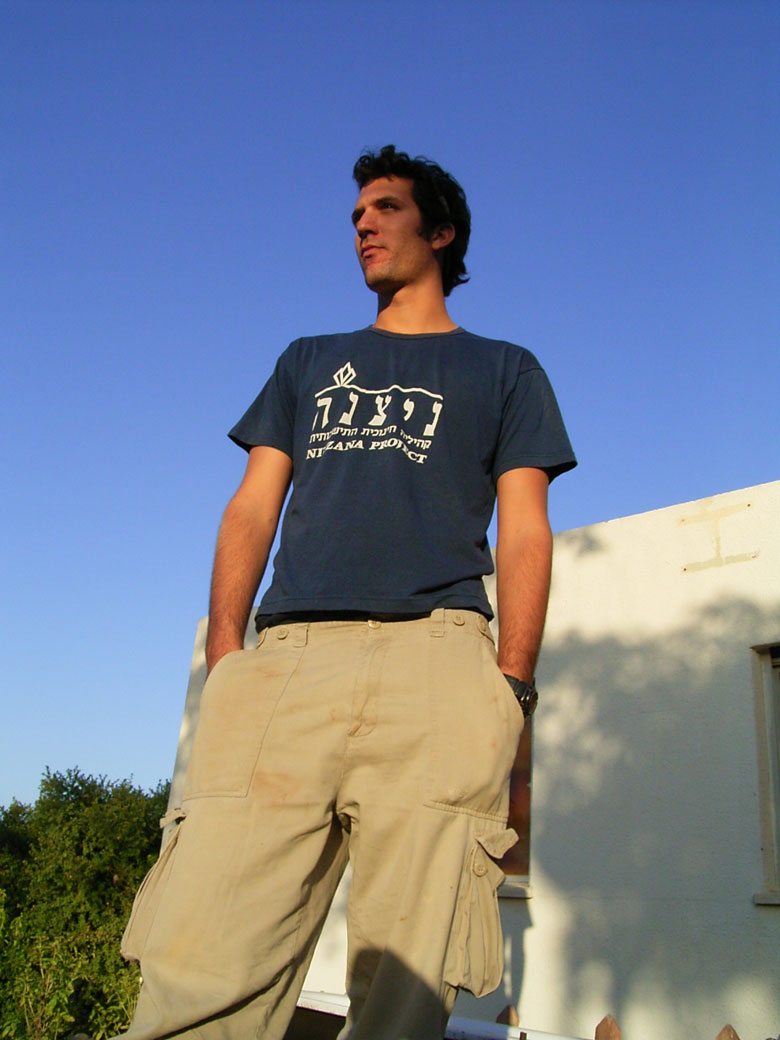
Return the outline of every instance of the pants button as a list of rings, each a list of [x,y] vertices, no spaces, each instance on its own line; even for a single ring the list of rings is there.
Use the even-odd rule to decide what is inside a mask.
[[[281,640],[285,639],[288,635],[288,629],[283,627],[277,629],[277,639]]]
[[[487,865],[481,858],[477,858],[474,863],[473,867],[473,871],[476,876],[481,877],[485,876],[487,873]]]
[[[378,619],[370,618],[367,623],[370,628],[379,628],[381,625],[381,621],[377,620]]]
[[[453,619],[454,624],[458,626],[462,626],[465,624],[465,620],[463,614],[459,613],[455,613]]]

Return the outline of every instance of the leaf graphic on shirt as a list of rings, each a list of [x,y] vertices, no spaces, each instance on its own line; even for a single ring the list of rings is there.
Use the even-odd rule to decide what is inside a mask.
[[[356,377],[356,373],[350,362],[346,362],[338,371],[334,373],[334,378],[336,386],[345,386],[352,382]]]

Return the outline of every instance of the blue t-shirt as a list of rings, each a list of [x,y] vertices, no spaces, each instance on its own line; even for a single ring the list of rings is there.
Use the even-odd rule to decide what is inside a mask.
[[[494,569],[485,534],[494,508],[497,477],[517,466],[543,468],[551,478],[577,465],[549,380],[533,355],[519,346],[474,335],[460,328],[448,333],[405,335],[369,328],[350,333],[298,339],[281,356],[268,383],[228,436],[245,449],[264,444],[283,451],[293,459],[293,487],[284,517],[272,583],[262,600],[258,615],[331,612],[424,613],[438,607],[473,609],[492,617],[482,579]]]

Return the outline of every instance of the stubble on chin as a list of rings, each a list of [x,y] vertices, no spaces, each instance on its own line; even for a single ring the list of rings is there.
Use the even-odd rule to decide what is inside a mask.
[[[391,285],[386,275],[369,265],[363,269],[364,279],[367,287],[373,291],[380,294],[384,292],[391,291]]]

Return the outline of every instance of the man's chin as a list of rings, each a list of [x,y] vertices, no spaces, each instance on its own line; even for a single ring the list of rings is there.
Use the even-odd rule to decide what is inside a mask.
[[[370,290],[380,295],[391,295],[400,287],[396,282],[384,276],[378,271],[373,271],[370,269],[364,271],[364,277],[366,285]]]

